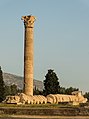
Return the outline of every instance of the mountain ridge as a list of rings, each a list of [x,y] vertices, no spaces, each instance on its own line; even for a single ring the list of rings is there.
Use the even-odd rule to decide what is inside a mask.
[[[5,83],[5,85],[14,85],[12,84],[18,85],[16,86],[20,89],[23,89],[23,85],[24,81],[22,76],[19,76],[14,74],[3,72],[3,79]],[[43,82],[38,80],[34,79],[34,85],[33,83],[34,87],[35,87],[39,90],[42,91],[43,89]]]

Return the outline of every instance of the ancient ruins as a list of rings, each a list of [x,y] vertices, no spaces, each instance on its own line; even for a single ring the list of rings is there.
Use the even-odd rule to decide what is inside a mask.
[[[29,96],[23,93],[18,94],[15,96],[7,96],[5,100],[4,99],[4,103],[11,104],[48,104],[46,103],[54,104],[65,103],[63,102],[68,103],[69,103],[73,105],[79,105],[81,103],[86,103],[87,99],[83,97],[81,91],[79,91],[75,92],[77,91],[73,92],[73,94],[71,95],[55,94],[50,94],[45,97],[46,96],[41,95],[37,95],[31,96],[32,95]]]
[[[25,30],[24,35],[24,92],[25,94],[31,96],[29,95],[33,95],[33,53],[34,55],[33,50],[33,41],[34,43],[33,38],[33,34],[34,22],[36,18],[33,16],[23,16],[22,19],[24,22],[24,26]]]
[[[80,91],[74,91],[72,94],[72,95],[56,94],[51,94],[47,95],[46,99],[47,97],[47,102],[53,104],[57,104],[61,102],[66,102],[70,103],[74,105],[79,105],[79,103],[86,103],[87,99],[82,96],[82,92]]]
[[[5,100],[4,99],[4,103],[25,104],[47,104],[45,103],[57,104],[62,102],[66,102],[71,103],[74,105],[78,105],[80,103],[86,103],[87,99],[83,97],[82,93],[80,91],[74,92],[73,91],[72,95],[55,94],[50,94],[45,97],[46,96],[40,95],[34,95],[33,97],[33,56],[34,54],[33,49],[33,45],[34,39],[33,41],[34,27],[34,23],[36,18],[35,17],[30,15],[31,16],[23,16],[22,19],[24,22],[25,33],[23,34],[25,35],[24,38],[24,91],[23,91],[24,93],[17,94],[16,96],[7,96]]]

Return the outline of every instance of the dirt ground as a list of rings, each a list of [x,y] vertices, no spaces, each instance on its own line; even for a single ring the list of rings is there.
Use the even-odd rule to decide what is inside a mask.
[[[8,116],[4,115],[6,116],[0,116],[0,119],[89,119],[89,116],[67,116],[69,117],[65,116],[39,116],[35,115],[37,116],[33,115],[6,115]]]

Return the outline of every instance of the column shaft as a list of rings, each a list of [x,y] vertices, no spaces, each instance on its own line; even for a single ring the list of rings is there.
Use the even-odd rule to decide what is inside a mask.
[[[25,44],[24,49],[24,93],[28,95],[33,95],[33,28],[27,28],[29,27],[25,28],[25,42],[24,46]]]
[[[34,37],[33,39],[33,33],[34,25],[35,17],[33,16],[24,16],[23,15],[22,20],[24,20],[25,33],[24,40],[24,93],[27,95],[33,95],[33,54],[34,56],[33,46],[34,42],[33,44],[34,40],[33,41]]]

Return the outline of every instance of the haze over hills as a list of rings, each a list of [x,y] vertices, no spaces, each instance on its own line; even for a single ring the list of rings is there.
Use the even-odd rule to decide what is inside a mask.
[[[3,79],[6,85],[9,85],[16,84],[19,89],[23,89],[23,77],[12,74],[8,73],[3,73]],[[38,80],[35,80],[34,78],[34,87],[37,86],[35,87],[39,90],[43,90],[43,82]]]

